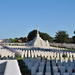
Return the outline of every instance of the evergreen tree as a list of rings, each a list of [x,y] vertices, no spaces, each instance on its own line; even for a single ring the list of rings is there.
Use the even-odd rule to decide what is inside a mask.
[[[60,43],[65,43],[69,42],[69,36],[66,31],[59,31],[57,32],[56,33],[55,38],[55,42]]]

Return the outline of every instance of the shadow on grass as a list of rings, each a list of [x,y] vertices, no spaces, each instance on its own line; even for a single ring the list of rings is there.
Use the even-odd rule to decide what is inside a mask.
[[[20,70],[22,74],[23,75],[31,75],[31,71],[27,69],[29,68],[27,67],[22,59],[18,59],[18,63],[20,68]]]

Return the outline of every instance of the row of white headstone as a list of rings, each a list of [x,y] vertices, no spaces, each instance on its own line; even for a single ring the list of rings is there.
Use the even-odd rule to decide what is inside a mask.
[[[71,60],[69,60],[66,62],[66,61],[63,61],[63,60],[61,61],[61,60],[51,60],[51,63],[50,60],[45,60],[44,58],[42,60],[39,57],[38,59],[34,58],[32,59],[32,58],[29,58],[27,59],[27,58],[24,58],[24,61],[27,67],[28,66],[28,69],[31,70],[31,75],[44,75],[45,74],[45,75],[52,75],[53,74],[53,75],[75,75],[75,60],[71,61]],[[66,72],[66,70],[68,71]],[[72,72],[74,70],[74,72]],[[57,61],[57,62],[56,61]],[[63,62],[62,61],[63,61]],[[52,65],[51,65],[52,64]]]
[[[75,52],[71,51],[67,51],[69,50],[65,51],[61,52],[61,53],[49,51],[35,50],[25,50],[27,49],[23,50],[17,49],[16,50],[21,53],[21,57],[24,58],[24,61],[26,65],[27,65],[29,70],[31,70],[31,74],[34,75],[43,75],[45,71],[45,75],[49,75],[53,73],[55,75],[75,75],[75,73],[72,73],[72,70],[75,70],[75,60],[72,58],[75,58]],[[11,54],[10,56],[12,56],[12,52],[8,50],[1,48],[0,50],[2,50],[0,51],[5,53],[2,53],[1,54],[2,57],[5,56],[7,57],[7,53],[8,55]],[[62,54],[67,54],[68,57],[64,59],[62,56],[64,55]],[[50,62],[50,56],[52,59],[52,63]],[[40,56],[43,57],[41,61],[41,58],[39,58]],[[54,59],[56,58],[56,60],[53,60]],[[67,71],[67,72],[64,71],[68,70]],[[46,67],[46,72],[45,70]],[[47,60],[48,58],[49,60]],[[38,69],[38,73],[37,71]],[[58,60],[59,59],[61,60]]]
[[[6,49],[0,49],[0,53],[1,57],[9,57],[7,56],[12,57],[14,58],[15,56],[16,55],[12,52]]]
[[[31,58],[36,57],[37,58],[39,56],[44,57],[50,59],[50,57],[53,58],[63,58],[64,53],[62,51],[61,53],[57,52],[47,51],[33,50],[26,50],[24,51],[25,50],[21,51],[22,56],[21,54],[22,59],[24,57],[33,57]],[[71,52],[65,52],[65,56],[66,54],[68,58],[70,57],[71,59],[72,57],[75,58],[75,53]]]
[[[33,57],[31,58],[36,57],[37,58],[39,56],[44,57],[50,59],[50,57],[53,58],[63,58],[64,53],[66,56],[67,54],[68,59],[69,57],[72,58],[72,57],[75,58],[75,52],[73,51],[65,50],[67,51],[63,50],[61,50],[63,51],[59,53],[59,52],[48,51],[38,50],[25,50],[27,49],[23,50],[17,49],[16,50],[21,53],[21,57],[23,58],[24,57]],[[12,55],[13,59],[15,57],[15,53],[12,52],[6,49],[2,49],[4,48],[0,49],[0,53],[1,57],[5,57],[3,56],[8,57],[8,56],[11,57]],[[61,51],[60,49],[59,51]]]

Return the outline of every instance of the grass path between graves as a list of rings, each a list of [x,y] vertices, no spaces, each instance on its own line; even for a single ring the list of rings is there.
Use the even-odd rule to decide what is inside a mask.
[[[68,48],[62,47],[51,46],[51,47],[58,48],[65,49],[66,50],[70,50],[75,51],[75,49]]]

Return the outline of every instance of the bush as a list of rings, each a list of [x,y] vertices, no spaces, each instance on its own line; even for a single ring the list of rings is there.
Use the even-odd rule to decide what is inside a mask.
[[[64,54],[62,57],[64,57],[64,58],[68,56]]]

